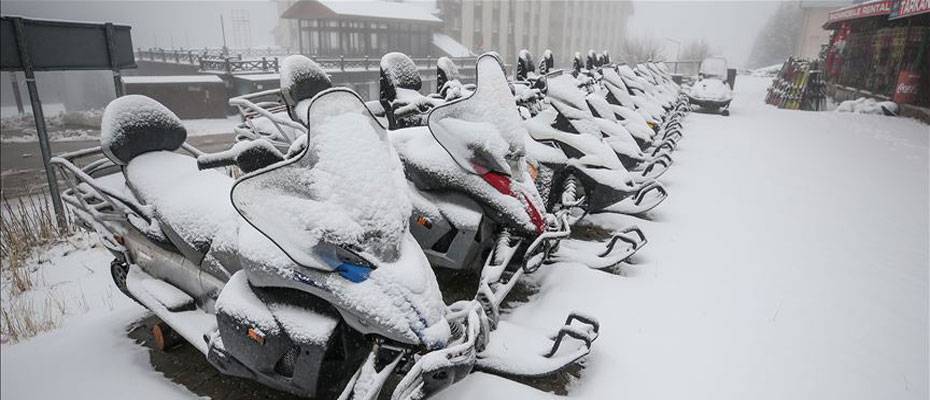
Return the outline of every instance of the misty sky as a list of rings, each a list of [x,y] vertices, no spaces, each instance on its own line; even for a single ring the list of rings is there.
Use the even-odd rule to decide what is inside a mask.
[[[674,59],[677,45],[672,40],[682,41],[682,46],[693,40],[704,39],[711,47],[715,55],[721,55],[727,58],[731,66],[741,66],[746,62],[757,34],[778,5],[778,1],[651,1],[634,3],[634,14],[631,19],[628,33],[634,36],[649,35],[662,42],[667,59]]]
[[[248,42],[253,46],[273,45],[272,29],[276,20],[276,5],[270,0],[236,1],[187,1],[183,2],[149,1],[66,1],[29,0],[25,1],[3,1],[0,5],[3,14],[15,14],[43,18],[122,22],[133,26],[133,39],[135,47],[217,47],[223,44],[219,20],[222,13],[225,19],[229,44],[235,46],[235,41]],[[696,39],[705,39],[717,53],[728,58],[733,66],[741,65],[746,61],[756,35],[778,3],[771,1],[641,1],[634,4],[635,12],[630,21],[629,33],[635,37],[650,35],[661,42],[668,58],[673,60],[677,45],[666,38],[687,42]],[[236,12],[248,14],[248,23],[238,22],[238,28],[234,26],[233,17]]]

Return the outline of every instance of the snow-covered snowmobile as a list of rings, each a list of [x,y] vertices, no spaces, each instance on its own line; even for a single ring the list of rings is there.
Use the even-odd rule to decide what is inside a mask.
[[[235,180],[216,170],[201,170],[217,163],[218,157],[207,157],[186,142],[186,130],[171,110],[144,96],[125,96],[111,102],[104,113],[100,147],[61,156],[54,161],[69,179],[63,197],[84,223],[98,232],[105,247],[113,253],[112,273],[118,288],[162,319],[158,331],[164,339],[171,331],[189,342],[224,374],[244,377],[302,396],[335,396],[357,399],[376,397],[389,374],[406,371],[402,384],[395,389],[395,399],[429,395],[465,376],[475,363],[474,346],[481,324],[447,319],[438,287],[426,260],[406,226],[408,207],[401,167],[387,139],[354,93],[336,89],[318,97],[306,111],[321,120],[314,133],[314,147],[293,159],[281,161]],[[379,165],[371,169],[344,168],[345,157]],[[298,180],[316,181],[317,187],[305,188],[291,183]],[[77,160],[91,156],[99,157],[79,169]],[[478,308],[467,319],[477,321]],[[273,156],[276,150],[269,146],[263,150]]]
[[[691,104],[712,112],[720,112],[721,116],[729,116],[729,107],[733,97],[732,88],[727,81],[727,64],[725,59],[718,57],[711,57],[702,61],[700,69],[699,80],[691,88],[687,93]]]
[[[551,339],[529,335],[534,344],[521,352],[508,352],[500,340],[524,340],[525,331],[502,322],[492,334],[489,319],[479,301],[461,301],[446,308],[427,260],[408,229],[410,204],[400,163],[384,131],[354,92],[332,88],[317,95],[307,107],[307,118],[314,121],[302,152],[287,160],[263,139],[250,142],[249,151],[206,155],[186,143],[186,131],[175,115],[152,99],[130,95],[113,101],[104,113],[101,146],[56,157],[53,161],[68,179],[63,197],[82,223],[97,231],[105,247],[115,255],[111,271],[118,288],[162,319],[154,332],[163,339],[177,335],[191,343],[222,373],[251,379],[297,395],[325,398],[376,399],[391,375],[401,376],[392,393],[392,399],[423,399],[461,379],[474,368],[509,375],[537,375],[562,368],[587,354],[599,328],[593,319],[572,314],[561,331]],[[235,180],[210,167],[239,164],[259,152],[280,160]],[[371,168],[344,168],[347,157]]]
[[[551,106],[528,119],[525,123],[530,135],[534,140],[559,148],[567,157],[572,168],[566,171],[568,183],[553,182],[552,188],[570,187],[576,190],[579,186],[583,188],[587,212],[615,212],[634,215],[644,213],[658,205],[667,195],[666,189],[649,175],[664,169],[660,162],[652,161],[652,167],[647,167],[632,175],[621,163],[616,150],[620,149],[626,153],[642,155],[629,133],[616,123],[594,116],[576,82],[571,76],[564,75],[549,79],[546,99]],[[560,202],[563,193],[556,190],[549,193],[549,202]],[[574,184],[576,179],[581,181],[582,185]]]

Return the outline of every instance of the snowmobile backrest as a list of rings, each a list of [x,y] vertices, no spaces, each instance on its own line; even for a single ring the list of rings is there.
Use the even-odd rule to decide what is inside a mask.
[[[441,91],[446,82],[458,79],[458,69],[452,60],[447,57],[440,57],[437,61],[437,92]]]
[[[168,108],[151,98],[140,95],[126,95],[110,102],[105,109],[101,124],[101,146],[105,155],[113,162],[119,165],[125,165],[138,155],[155,151],[174,151],[181,147],[187,137],[187,132],[180,119]]]
[[[422,87],[422,81],[415,64],[407,55],[399,52],[386,53],[381,59],[380,64],[380,72],[382,81],[381,86],[384,91],[386,83],[391,88],[401,88],[419,91]]]
[[[298,102],[312,98],[322,91],[333,86],[330,78],[318,64],[312,60],[302,55],[292,55],[287,57],[282,61],[280,73],[280,85],[284,98],[288,105],[293,108]]]

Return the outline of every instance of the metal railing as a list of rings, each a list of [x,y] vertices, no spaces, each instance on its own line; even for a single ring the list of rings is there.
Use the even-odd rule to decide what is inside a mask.
[[[180,49],[138,49],[136,53],[137,59],[143,60],[181,64],[198,65],[201,72],[224,73],[230,74],[264,72],[279,72],[279,58],[292,53],[287,49],[268,48],[270,49],[241,49],[247,51],[231,50],[225,52],[215,49],[186,50]],[[312,57],[325,71],[361,71],[378,70],[380,59],[368,57],[354,58],[341,57],[333,58],[322,58]],[[437,57],[419,57],[411,59],[419,69],[435,69]],[[468,70],[474,68],[476,61],[476,57],[456,57],[451,60],[462,69]],[[235,54],[235,56],[223,55],[224,54]]]

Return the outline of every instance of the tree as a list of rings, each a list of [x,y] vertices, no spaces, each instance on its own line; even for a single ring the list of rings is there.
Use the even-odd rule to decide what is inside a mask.
[[[756,39],[747,64],[749,68],[756,68],[783,63],[794,51],[797,46],[802,23],[802,13],[799,1],[781,3],[759,33]]]
[[[698,61],[702,61],[713,53],[711,46],[703,39],[689,42],[682,50],[680,56],[680,60]]]
[[[622,41],[620,50],[624,61],[629,64],[635,64],[650,61],[663,61],[661,42],[649,35],[643,35],[639,37],[627,37]]]

